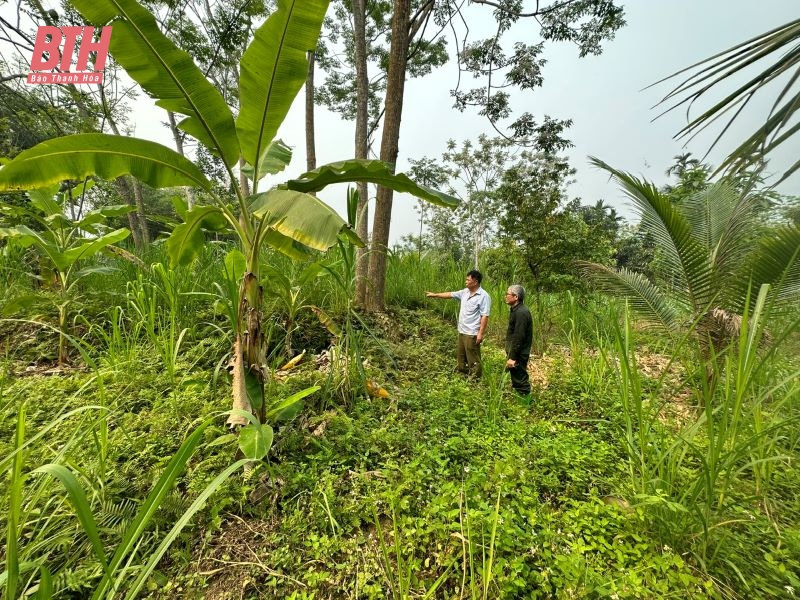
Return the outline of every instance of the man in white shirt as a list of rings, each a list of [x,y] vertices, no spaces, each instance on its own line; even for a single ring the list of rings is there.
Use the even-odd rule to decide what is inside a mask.
[[[467,273],[465,281],[466,289],[450,292],[426,292],[427,297],[445,299],[452,298],[460,301],[460,307],[458,320],[457,367],[458,371],[465,374],[471,374],[478,378],[482,376],[482,369],[480,347],[485,336],[491,305],[491,299],[488,293],[481,288],[482,274],[476,270],[472,270]]]

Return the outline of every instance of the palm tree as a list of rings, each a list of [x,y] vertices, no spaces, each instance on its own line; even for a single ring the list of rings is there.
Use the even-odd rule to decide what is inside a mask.
[[[632,309],[649,323],[671,333],[683,332],[696,323],[695,332],[704,344],[710,341],[716,351],[720,349],[735,332],[746,302],[749,289],[758,290],[762,284],[773,284],[772,296],[776,308],[795,306],[800,296],[800,228],[794,225],[774,226],[764,236],[756,205],[747,192],[741,194],[725,182],[713,184],[675,205],[652,184],[615,169],[595,158],[590,158],[593,164],[610,172],[631,200],[640,217],[642,230],[652,235],[663,258],[665,284],[648,280],[644,275],[624,268],[616,269],[600,264],[583,262],[580,267],[605,291],[628,298]]]
[[[742,143],[738,146],[720,166],[720,170],[740,171],[751,166],[762,166],[766,157],[800,130],[800,125],[795,118],[800,107],[800,18],[746,41],[688,67],[657,83],[683,75],[687,77],[665,96],[660,104],[671,104],[665,112],[685,105],[689,109],[709,92],[730,79],[735,79],[763,60],[770,60],[760,72],[756,72],[729,94],[696,117],[677,133],[676,138],[690,138],[715,121],[724,117],[728,120],[710,147],[715,146],[748,104],[762,89],[776,79],[784,78],[785,82],[776,99],[764,124],[760,126]],[[787,178],[800,167],[799,159],[784,172],[779,182]]]
[[[673,157],[675,163],[666,170],[666,175],[675,175],[680,179],[686,171],[699,167],[701,164],[699,160],[692,157],[691,153],[687,152]]]

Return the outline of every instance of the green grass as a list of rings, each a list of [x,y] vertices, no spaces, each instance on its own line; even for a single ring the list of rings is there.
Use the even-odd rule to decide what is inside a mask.
[[[120,274],[98,283],[80,309],[72,358],[91,367],[51,376],[21,374],[56,337],[41,337],[36,344],[5,344],[0,381],[0,454],[10,485],[2,487],[2,598],[49,582],[55,598],[89,597],[104,581],[130,591],[141,583],[140,597],[221,597],[232,589],[249,598],[721,598],[780,597],[800,588],[800,507],[797,362],[791,351],[797,338],[769,321],[771,335],[783,345],[772,353],[758,345],[760,315],[752,318],[754,337],[718,362],[721,370],[713,386],[705,386],[687,348],[632,326],[616,305],[600,297],[564,294],[529,297],[539,349],[549,354],[531,361],[538,367],[548,364],[549,385],[534,392],[530,406],[522,406],[511,392],[502,364],[506,308],[496,300],[484,352],[486,376],[477,384],[454,374],[455,303],[424,301],[421,292],[461,287],[463,272],[453,264],[439,269],[412,256],[394,256],[390,276],[392,307],[384,317],[347,313],[348,268],[338,250],[322,258],[338,275],[314,280],[306,296],[346,323],[363,375],[389,391],[390,398],[370,398],[359,383],[347,385],[316,369],[311,357],[317,338],[330,339],[313,316],[301,323],[294,342],[310,349],[308,358],[285,379],[269,382],[269,397],[275,404],[313,385],[322,386],[294,419],[276,424],[269,460],[234,474],[235,446],[218,418],[198,431],[197,426],[229,408],[230,385],[222,367],[229,346],[209,292],[222,277],[223,248],[210,247],[201,261],[182,271],[133,273],[135,298]],[[675,355],[676,379],[647,376],[637,358],[654,351]],[[1,330],[10,336],[36,336],[36,325],[4,322]],[[670,418],[674,392],[689,393],[683,421]],[[268,311],[275,341],[284,339],[282,314]],[[135,525],[149,503],[160,507],[141,529]],[[154,504],[152,495],[168,472],[170,481]],[[266,254],[263,259],[289,272],[282,258]],[[194,430],[192,454],[181,447]],[[168,469],[178,455],[186,469]],[[495,294],[506,282],[491,282]]]

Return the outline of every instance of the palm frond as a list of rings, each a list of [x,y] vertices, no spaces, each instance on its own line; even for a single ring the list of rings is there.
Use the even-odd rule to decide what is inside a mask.
[[[785,81],[763,125],[759,126],[744,142],[739,145],[721,165],[720,169],[739,170],[758,163],[793,136],[800,128],[793,122],[800,108],[800,19],[796,19],[692,65],[655,84],[683,75],[688,75],[661,100],[660,104],[671,104],[664,112],[685,106],[688,114],[695,102],[705,98],[711,91],[748,71],[764,60],[771,60],[767,65],[695,118],[676,134],[675,138],[690,138],[715,121],[725,119],[724,125],[709,149],[715,147],[742,113],[749,102],[771,82],[781,79]],[[782,174],[782,181],[800,167],[798,160]]]
[[[606,293],[622,296],[628,299],[632,310],[650,323],[670,332],[675,332],[680,326],[681,322],[680,313],[670,303],[666,296],[642,274],[624,268],[616,270],[604,265],[582,261],[577,263],[580,270]]]
[[[702,244],[696,240],[692,227],[687,219],[653,184],[621,171],[615,169],[597,158],[590,157],[590,163],[611,173],[634,204],[633,208],[641,217],[641,227],[652,235],[663,254],[666,270],[671,280],[675,285],[675,294],[695,311],[703,310],[714,296],[712,271],[708,253]]]
[[[745,265],[736,279],[742,292],[746,292],[748,284],[752,284],[752,289],[758,289],[764,283],[772,285],[777,308],[782,306],[795,307],[800,303],[800,227],[793,225],[773,228],[767,237],[760,239],[752,254],[751,260]],[[746,293],[739,293],[740,298],[745,298]]]
[[[745,193],[739,193],[726,182],[714,184],[684,200],[678,207],[690,224],[695,238],[707,252],[712,271],[712,289],[724,298],[728,296],[732,276],[748,258],[755,242],[757,217],[756,210],[756,203],[753,198]]]
[[[713,253],[733,214],[740,195],[726,183],[712,184],[682,200],[678,206],[678,210],[683,214],[689,223],[694,237],[709,254]]]

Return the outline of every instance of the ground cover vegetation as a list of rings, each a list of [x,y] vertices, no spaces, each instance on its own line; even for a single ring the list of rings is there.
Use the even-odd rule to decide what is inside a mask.
[[[169,112],[171,127],[198,141],[195,164],[176,137],[177,151],[119,134],[120,106],[65,88],[81,118],[59,127],[68,109],[41,92],[24,92],[3,81],[2,149],[11,160],[0,169],[0,343],[0,470],[3,474],[0,573],[1,598],[708,598],[793,597],[800,586],[800,480],[797,467],[800,411],[800,236],[797,201],[767,189],[750,160],[730,162],[740,169],[712,179],[714,168],[686,155],[676,157],[672,183],[660,189],[600,161],[637,206],[641,219],[627,225],[602,199],[569,199],[566,121],[522,119],[522,150],[504,138],[452,141],[441,159],[418,158],[408,179],[380,161],[343,161],[259,192],[263,174],[279,174],[291,149],[273,135],[309,72],[306,52],[317,41],[327,2],[234,3],[221,13],[196,5],[199,24],[183,23],[172,5],[152,4],[156,18],[134,1],[77,2],[61,16],[30,5],[35,19],[114,23],[114,60]],[[324,185],[353,181],[410,191],[422,199],[419,233],[386,253],[385,311],[365,311],[360,296],[358,213],[364,197],[348,189],[346,220],[312,195]],[[494,302],[481,382],[454,374],[455,302],[430,304],[424,291],[461,288],[465,271],[478,266]],[[525,284],[534,321],[531,397],[513,395],[504,368],[505,290],[510,283]],[[543,37],[573,39],[590,53],[623,22],[613,2],[560,4],[572,19],[608,17],[605,29],[552,29],[558,11],[546,11]],[[422,3],[408,32],[412,39],[430,16],[445,17],[438,3]],[[519,6],[500,6],[498,35],[521,15]],[[476,68],[500,60],[478,46],[466,53]],[[244,13],[263,25],[226,29]],[[337,20],[369,4],[337,5]],[[205,35],[218,42],[218,54],[203,53]],[[541,49],[521,48],[515,59],[535,58]],[[266,74],[277,82],[273,90],[257,84]],[[386,4],[375,26],[389,27]],[[181,48],[191,48],[203,72]],[[441,58],[442,44],[425,51]]]
[[[228,242],[210,242],[192,264],[167,269],[165,250],[156,246],[143,260],[145,268],[121,257],[96,255],[88,261],[105,269],[87,274],[73,310],[80,315],[67,335],[69,362],[58,364],[58,313],[29,314],[20,303],[3,322],[3,468],[7,475],[3,592],[7,598],[27,592],[56,596],[224,597],[709,597],[783,596],[796,587],[800,533],[797,528],[797,313],[772,312],[767,292],[749,294],[739,336],[708,359],[687,331],[672,338],[647,327],[617,299],[565,291],[532,295],[538,348],[532,371],[536,391],[528,402],[511,395],[502,367],[503,310],[493,315],[482,383],[461,379],[452,372],[454,304],[424,306],[423,290],[445,280],[457,288],[467,265],[398,248],[389,263],[389,312],[375,316],[352,310],[354,247],[343,244],[303,265],[267,249],[259,258],[289,280],[301,306],[322,307],[329,322],[319,320],[311,309],[289,310],[276,282],[264,308],[268,343],[268,423],[276,430],[269,453],[243,472],[236,439],[224,425],[231,382],[226,369],[233,304],[226,294],[237,282]],[[16,250],[3,259],[4,278],[15,294],[38,293]],[[306,352],[297,367],[285,369],[288,327],[293,350]],[[498,308],[505,282],[486,280]]]

